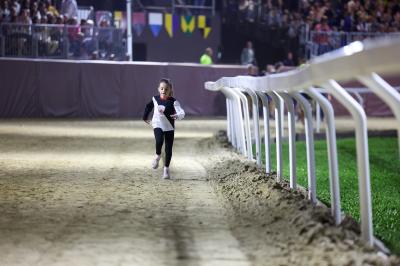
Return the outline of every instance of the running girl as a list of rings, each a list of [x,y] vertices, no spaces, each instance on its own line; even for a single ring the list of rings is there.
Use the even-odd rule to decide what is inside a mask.
[[[173,96],[173,89],[171,81],[168,79],[164,78],[160,80],[158,88],[159,95],[154,96],[150,102],[146,106],[143,116],[143,120],[147,123],[153,125],[156,147],[156,152],[155,157],[152,162],[152,168],[157,170],[161,156],[161,150],[165,139],[165,156],[164,169],[162,178],[167,179],[171,178],[169,168],[170,163],[172,156],[172,150],[174,138],[175,120],[184,118],[185,114],[179,103]],[[154,108],[152,120],[148,120],[148,116]]]

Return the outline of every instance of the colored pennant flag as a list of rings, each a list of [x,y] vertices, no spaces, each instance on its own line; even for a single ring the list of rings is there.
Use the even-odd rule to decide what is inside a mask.
[[[114,14],[114,26],[118,28],[122,28],[122,29],[126,28],[126,17],[125,17],[123,12],[119,11],[115,11]]]
[[[168,13],[166,14],[165,15],[165,28],[169,36],[172,38],[174,34],[179,27],[179,16]]]
[[[203,15],[199,15],[198,18],[198,29],[202,32],[203,38],[207,38],[209,34],[211,31],[211,23],[210,19]]]
[[[137,35],[140,36],[142,33],[146,24],[146,17],[144,12],[134,12],[132,15],[132,26]]]
[[[193,16],[181,16],[181,28],[183,32],[188,34],[192,34],[195,28],[195,17]]]
[[[159,34],[162,27],[163,22],[162,13],[149,13],[149,25],[153,34],[154,37],[157,37]]]

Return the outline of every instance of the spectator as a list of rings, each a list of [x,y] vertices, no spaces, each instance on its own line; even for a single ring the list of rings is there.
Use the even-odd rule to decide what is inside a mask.
[[[75,57],[79,57],[81,53],[80,49],[81,49],[82,36],[83,36],[79,25],[76,18],[74,17],[69,19],[68,20],[68,25],[69,25],[67,29],[70,47],[70,51]]]
[[[241,53],[241,58],[240,58],[242,66],[243,65],[255,65],[257,64],[255,56],[255,53],[253,49],[253,45],[251,41],[247,41],[246,45],[243,49]]]
[[[17,20],[19,24],[20,23],[23,24],[27,24],[31,25],[32,23],[31,16],[30,18],[30,13],[29,9],[26,9],[22,10],[20,15]]]
[[[239,3],[238,8],[239,18],[239,22],[241,23],[245,21],[246,19],[246,14],[248,6],[248,4],[246,0],[240,0]]]
[[[61,25],[65,23],[64,21],[64,17],[60,15],[58,16],[56,16],[56,23],[55,24]]]
[[[3,1],[0,6],[0,17],[9,17],[11,13],[11,10],[10,10],[8,1]]]
[[[317,24],[314,29],[317,33],[314,40],[318,45],[318,54],[322,54],[327,52],[331,50],[332,48],[330,47],[329,40],[331,29],[327,23],[327,17],[323,17],[320,23]]]
[[[213,63],[212,57],[213,53],[213,52],[212,48],[209,47],[205,49],[205,53],[201,56],[200,60],[200,64],[207,65],[209,65]]]
[[[46,15],[47,19],[47,23],[50,24],[56,24],[56,18],[52,13],[48,12]]]
[[[11,11],[10,14],[10,16],[5,18],[4,22],[17,23],[18,17],[18,15],[16,14],[18,14],[15,7],[12,7],[10,11]]]
[[[99,54],[100,58],[104,59],[104,58],[109,56],[111,51],[112,51],[113,37],[112,31],[109,27],[109,23],[107,19],[106,19],[101,20],[99,27],[100,26],[98,35],[99,45]]]
[[[274,65],[270,64],[269,63],[266,67],[265,73],[266,75],[268,74],[272,74],[276,73],[276,70]]]
[[[14,7],[17,15],[18,14],[19,14],[21,10],[21,6],[18,0],[12,0],[11,3],[11,7]]]
[[[351,12],[347,11],[343,20],[340,25],[344,32],[349,32],[354,30],[354,16]]]
[[[41,16],[40,20],[40,24],[48,24],[47,16]]]
[[[283,61],[283,65],[286,66],[295,66],[294,59],[293,61],[293,56],[292,52],[288,52],[287,54],[287,58]]]
[[[228,23],[228,24],[232,23],[236,23],[238,14],[238,4],[236,0],[224,0],[223,3],[223,8],[222,17],[223,23]]]
[[[21,6],[21,10],[28,9],[29,9],[31,4],[30,1],[31,0],[23,0]]]
[[[255,76],[253,77],[259,76],[259,71],[258,67],[253,65],[249,65],[248,68],[248,75],[251,76]]]
[[[38,9],[38,4],[37,2],[33,2],[31,5],[30,11],[30,15],[32,19],[35,18],[40,21],[41,17],[41,14]]]
[[[82,20],[81,21],[82,43],[83,44],[84,52],[89,55],[93,53],[94,52],[96,48],[95,47],[96,44],[93,38],[95,34],[94,33],[94,22],[90,19],[86,21]]]
[[[78,15],[78,8],[76,0],[63,0],[61,6],[61,13],[69,18],[77,17]]]
[[[52,1],[50,0],[46,0],[45,5],[48,13],[52,13],[51,14],[56,17],[59,16],[59,12],[58,11],[55,7],[55,6],[52,5]]]
[[[282,71],[284,67],[284,66],[282,62],[280,61],[276,63],[275,64],[274,66],[276,73],[284,72]]]
[[[98,52],[97,51],[93,51],[91,55],[90,60],[98,60],[99,58]]]

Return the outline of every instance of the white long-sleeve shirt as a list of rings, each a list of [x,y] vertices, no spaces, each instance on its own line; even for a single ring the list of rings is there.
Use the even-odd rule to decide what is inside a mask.
[[[150,112],[154,109],[151,123],[154,128],[160,128],[164,131],[169,131],[174,130],[175,126],[175,119],[181,120],[185,117],[185,113],[179,102],[173,97],[168,97],[167,99],[163,99],[159,96],[154,96],[151,101],[146,106],[143,117],[143,120],[147,120]],[[175,116],[175,118],[171,116]]]

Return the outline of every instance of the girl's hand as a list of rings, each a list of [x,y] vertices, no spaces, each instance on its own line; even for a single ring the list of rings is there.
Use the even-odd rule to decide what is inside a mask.
[[[150,125],[151,120],[144,120],[144,122]]]
[[[173,114],[169,116],[175,120],[179,117],[178,116],[177,114]]]

